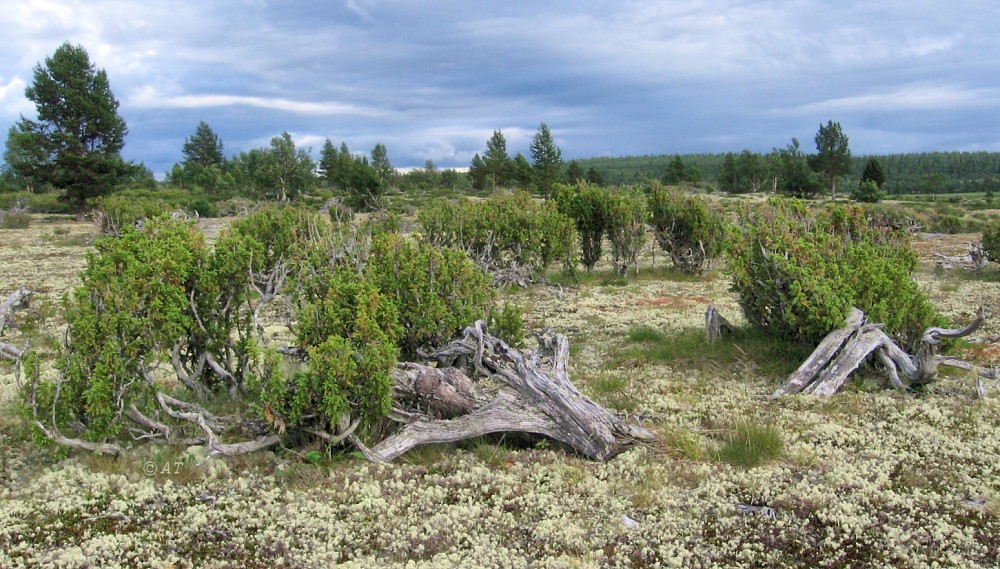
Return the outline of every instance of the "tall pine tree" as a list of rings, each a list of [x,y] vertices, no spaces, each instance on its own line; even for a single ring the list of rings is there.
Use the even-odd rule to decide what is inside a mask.
[[[10,131],[5,156],[16,173],[50,184],[64,191],[63,199],[73,204],[78,213],[82,213],[88,200],[111,192],[122,179],[130,175],[134,169],[123,161],[120,154],[127,131],[125,121],[118,114],[119,103],[112,93],[105,71],[94,67],[85,49],[67,42],[58,48],[53,55],[34,68],[33,84],[25,89],[25,96],[36,105],[37,121],[22,117]]]

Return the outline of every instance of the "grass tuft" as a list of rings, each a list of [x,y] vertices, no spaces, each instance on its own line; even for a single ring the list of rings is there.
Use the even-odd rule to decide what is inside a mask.
[[[758,423],[744,419],[739,419],[728,436],[728,440],[715,451],[719,460],[735,465],[747,467],[754,467],[782,457],[784,444],[780,431],[772,425]]]

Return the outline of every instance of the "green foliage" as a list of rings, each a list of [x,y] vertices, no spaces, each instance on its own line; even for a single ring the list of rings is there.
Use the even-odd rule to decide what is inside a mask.
[[[831,189],[831,197],[836,199],[836,181],[838,177],[848,174],[851,170],[851,154],[849,148],[848,138],[843,132],[838,122],[828,121],[827,125],[821,125],[815,137],[815,141],[818,153],[810,159],[813,169],[823,175]]]
[[[25,91],[25,96],[36,105],[37,122],[23,117],[9,132],[5,160],[17,174],[28,180],[51,185],[65,192],[64,198],[81,213],[88,200],[111,192],[132,170],[120,157],[127,129],[125,122],[117,112],[119,104],[112,93],[105,70],[95,69],[84,47],[64,43],[42,64],[35,66],[33,82]]]
[[[494,306],[490,312],[488,324],[489,331],[503,340],[509,345],[513,347],[520,347],[523,343],[525,335],[523,316],[518,306],[505,300],[499,307]]]
[[[766,206],[741,209],[739,225],[732,232],[727,269],[747,320],[753,325],[775,335],[814,345],[828,332],[842,325],[852,305],[863,310],[872,321],[885,323],[887,332],[898,336],[905,344],[916,341],[923,329],[938,321],[932,306],[911,275],[917,267],[917,255],[910,249],[904,233],[881,227],[871,227],[862,209],[855,207],[835,207],[812,213],[800,200],[773,199]]]
[[[612,265],[616,273],[620,276],[625,276],[629,266],[635,266],[639,252],[646,241],[645,221],[648,215],[646,199],[643,193],[635,188],[622,188],[615,192],[609,192],[607,199],[607,219],[606,234],[611,244]]]
[[[69,205],[58,200],[58,194],[52,193],[13,192],[0,194],[0,209],[7,210],[24,210],[37,213],[71,213],[72,209]]]
[[[754,467],[782,456],[784,445],[780,431],[772,425],[759,423],[743,419],[736,422],[723,445],[718,448],[717,455],[720,460],[739,466],[748,467]]]
[[[552,195],[553,187],[559,175],[562,163],[561,151],[555,143],[550,130],[546,123],[542,122],[530,145],[530,150],[532,158],[532,165],[534,172],[534,180],[538,190],[541,194],[547,197]]]
[[[816,195],[821,189],[821,182],[810,168],[806,157],[801,151],[798,140],[793,138],[791,143],[784,149],[775,149],[768,157],[768,169],[777,182],[776,190],[783,195],[798,198],[810,198]]]
[[[554,261],[562,261],[567,268],[574,264],[575,236],[572,220],[558,211],[554,203],[534,201],[526,192],[499,193],[486,200],[473,201],[465,199],[455,202],[439,199],[434,200],[417,214],[423,237],[434,245],[463,250],[484,268],[495,275],[513,270],[528,269],[534,274],[542,274]]]
[[[507,152],[505,137],[501,131],[495,130],[487,143],[487,148],[483,156],[483,161],[486,176],[490,182],[490,190],[495,191],[499,188],[506,187],[512,172],[512,165],[511,160]]]
[[[203,238],[187,224],[165,218],[153,218],[140,230],[124,227],[120,238],[98,241],[96,253],[89,254],[81,285],[65,300],[65,318],[68,324],[67,349],[55,364],[63,376],[59,382],[41,381],[37,387],[36,406],[40,418],[56,417],[56,427],[65,428],[72,422],[83,424],[83,437],[95,441],[116,435],[122,428],[121,414],[133,404],[143,412],[152,407],[153,384],[147,380],[150,365],[164,358],[177,338],[184,337],[193,323],[188,294],[208,254]]]
[[[604,235],[607,229],[607,191],[586,182],[581,181],[571,186],[556,184],[554,190],[555,201],[560,212],[574,220],[581,251],[581,259],[587,271],[591,271],[601,258]]]
[[[419,349],[427,350],[441,346],[467,326],[484,317],[494,296],[490,277],[461,251],[440,248],[425,242],[419,243],[396,234],[383,234],[374,239],[365,276],[385,296],[393,301],[398,311],[398,321],[403,329],[398,344],[405,355],[412,356]]]
[[[886,177],[879,160],[874,157],[868,158],[861,176],[861,182],[870,181],[874,182],[878,190],[881,190],[886,181]]]
[[[389,372],[395,364],[398,352],[396,344],[399,335],[398,314],[391,298],[381,294],[370,280],[362,278],[354,267],[333,255],[328,242],[320,241],[308,245],[298,263],[291,294],[296,324],[295,331],[299,347],[307,351],[306,369],[293,373],[290,378],[273,377],[258,384],[260,401],[272,413],[285,417],[287,426],[301,425],[306,416],[309,422],[326,429],[346,412],[369,422],[386,414],[391,404],[391,380]],[[318,420],[311,415],[321,414]]]
[[[158,216],[167,212],[169,208],[168,204],[162,200],[155,198],[149,198],[121,195],[114,195],[103,198],[99,201],[100,221],[101,230],[105,233],[111,235],[121,235],[126,228],[135,227],[140,221]]]
[[[655,237],[661,248],[669,254],[677,268],[686,274],[700,274],[709,269],[712,260],[722,253],[725,235],[722,215],[710,208],[703,198],[686,194],[681,190],[655,187],[649,199],[650,217]]]
[[[874,180],[862,180],[852,192],[850,196],[852,200],[864,203],[876,203],[880,201],[883,196],[877,184]]]
[[[994,220],[984,226],[982,232],[982,246],[991,261],[996,262],[1000,262],[1000,221]]]

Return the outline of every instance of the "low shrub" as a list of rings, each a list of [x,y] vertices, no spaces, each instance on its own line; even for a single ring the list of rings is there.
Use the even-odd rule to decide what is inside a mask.
[[[31,215],[25,211],[0,211],[0,229],[25,229],[29,227],[31,223]]]
[[[877,203],[882,199],[883,195],[877,184],[874,180],[863,180],[851,191],[850,198],[855,201],[865,203]]]
[[[637,266],[637,257],[646,241],[646,233],[647,203],[644,194],[636,188],[622,188],[607,195],[607,219],[606,233],[611,245],[612,265],[618,276],[624,276],[630,266]]]
[[[153,218],[169,211],[169,205],[160,199],[152,198],[142,198],[117,194],[103,197],[99,203],[99,221],[102,232],[111,235],[121,235],[126,227],[134,227],[143,220]]]
[[[722,215],[709,207],[706,201],[700,197],[686,194],[681,190],[673,188],[669,189],[658,186],[653,188],[649,201],[650,218],[656,240],[662,249],[670,255],[675,266],[681,271],[688,274],[702,274],[710,268],[712,260],[719,256],[723,249],[725,234]]]
[[[582,181],[572,186],[558,184],[554,186],[553,195],[559,211],[574,220],[581,252],[581,261],[588,272],[592,270],[602,256],[602,247],[608,219],[607,204],[607,191],[597,186]]]
[[[991,261],[996,262],[1000,262],[1000,220],[992,220],[984,225],[982,231],[982,246]]]
[[[740,210],[738,225],[732,232],[727,269],[748,322],[771,333],[813,345],[830,331],[842,324],[851,306],[862,309],[872,321],[884,323],[886,331],[908,344],[915,342],[926,327],[941,322],[927,298],[911,275],[918,265],[917,255],[909,246],[907,234],[871,225],[860,208],[837,206],[814,212],[808,210],[804,201],[776,198],[766,205]]]
[[[513,273],[530,279],[543,274],[552,263],[560,261],[569,269],[575,264],[575,232],[572,220],[558,211],[554,203],[534,201],[526,192],[497,194],[485,200],[462,199],[456,202],[440,199],[434,200],[417,215],[423,238],[433,245],[463,250],[486,270],[502,281]]]

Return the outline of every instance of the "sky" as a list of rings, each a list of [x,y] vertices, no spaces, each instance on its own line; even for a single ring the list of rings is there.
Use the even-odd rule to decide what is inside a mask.
[[[497,129],[503,132],[510,156],[522,151],[530,160],[530,141],[544,121],[566,159],[607,156],[768,151],[798,138],[809,152],[820,124],[839,122],[855,155],[932,151],[1000,151],[1000,5],[993,0],[677,0],[663,1],[531,0],[476,1],[348,0],[170,0],[5,0],[0,16],[0,127],[7,129],[22,115],[35,118],[34,105],[23,96],[35,67],[66,41],[84,46],[97,68],[105,69],[129,130],[123,155],[161,175],[182,158],[182,144],[203,120],[221,137],[227,157],[263,145],[284,131],[316,157],[326,138],[366,155],[380,142],[397,168],[422,167],[429,158],[438,168],[465,168]]]

